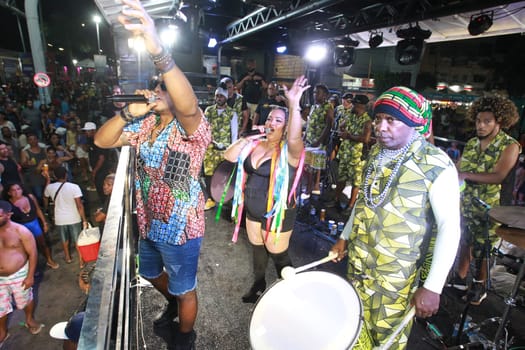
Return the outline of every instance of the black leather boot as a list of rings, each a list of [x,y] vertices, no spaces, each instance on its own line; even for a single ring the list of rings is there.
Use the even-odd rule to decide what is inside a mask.
[[[266,268],[268,261],[268,253],[264,245],[252,245],[253,257],[253,262],[254,282],[250,289],[247,293],[242,296],[242,301],[245,303],[255,303],[262,294],[266,288],[265,276]]]
[[[269,253],[269,254],[274,262],[275,267],[279,278],[282,278],[281,273],[283,268],[287,266],[293,266],[287,250],[283,252],[275,254],[273,253]]]

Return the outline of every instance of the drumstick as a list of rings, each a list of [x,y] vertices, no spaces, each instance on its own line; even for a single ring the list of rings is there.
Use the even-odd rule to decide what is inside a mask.
[[[290,277],[298,273],[309,269],[332,260],[337,257],[338,254],[334,251],[330,251],[328,255],[325,257],[321,259],[300,267],[296,268],[289,266],[284,267],[281,272],[281,276],[285,279]]]
[[[390,348],[390,347],[393,343],[395,339],[408,323],[415,315],[416,310],[414,306],[412,306],[408,313],[406,315],[403,319],[401,323],[389,337],[386,342],[386,343],[379,347],[374,347],[374,349],[382,350],[386,350]]]

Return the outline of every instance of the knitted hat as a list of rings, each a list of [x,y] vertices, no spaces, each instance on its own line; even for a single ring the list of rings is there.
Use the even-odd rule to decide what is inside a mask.
[[[215,95],[222,95],[226,98],[228,98],[228,94],[227,90],[224,89],[220,87],[218,87],[215,91]]]
[[[426,134],[429,130],[431,124],[432,112],[430,102],[421,95],[413,90],[406,87],[399,86],[389,89],[378,97],[374,105],[374,114],[383,113],[390,115],[401,121],[411,127],[416,127],[421,134]]]

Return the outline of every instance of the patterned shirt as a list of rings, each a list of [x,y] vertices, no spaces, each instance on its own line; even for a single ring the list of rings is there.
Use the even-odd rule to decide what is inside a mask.
[[[226,105],[220,115],[216,104],[206,107],[204,114],[211,126],[212,138],[215,143],[221,144],[225,147],[229,146],[230,144],[234,142],[237,136],[237,132],[231,129],[235,126],[230,123],[237,115],[234,109]],[[209,145],[205,155],[204,164],[205,176],[211,176],[218,165],[224,159],[222,150],[215,149],[213,145]]]
[[[493,172],[495,167],[503,152],[507,147],[514,143],[519,144],[516,140],[508,135],[504,132],[500,131],[484,151],[481,151],[480,140],[476,137],[469,140],[465,146],[459,165],[460,172],[469,172],[476,173]],[[470,182],[466,182],[462,200],[462,213],[465,218],[470,231],[474,234],[478,242],[483,243],[484,239],[484,209],[472,204],[475,196],[491,206],[496,206],[500,205],[500,198],[501,184],[481,184]],[[489,231],[492,240],[496,241],[495,230],[498,224],[491,224]]]
[[[361,135],[364,130],[365,124],[371,120],[370,115],[366,112],[359,116],[352,113],[350,109],[343,109],[342,113],[337,115],[339,116],[338,124],[340,129],[342,127],[352,135]],[[342,140],[338,153],[338,158],[352,164],[356,164],[360,162],[363,150],[363,143],[350,140]],[[338,106],[337,113],[341,112],[339,108],[343,106]]]
[[[135,180],[138,224],[141,236],[156,242],[164,242],[169,244],[178,245],[184,244],[186,240],[198,238],[204,236],[204,197],[199,181],[199,177],[204,154],[211,139],[210,125],[203,116],[198,129],[192,134],[188,136],[176,118],[165,128],[151,145],[150,136],[152,131],[159,122],[159,116],[150,114],[137,119],[125,126],[124,133],[130,144],[137,149],[136,172]]]
[[[313,144],[319,141],[320,136],[321,137],[322,133],[326,126],[326,117],[328,113],[334,107],[329,102],[325,102],[325,103],[321,105],[315,104],[309,116],[306,131],[306,144],[309,145]]]

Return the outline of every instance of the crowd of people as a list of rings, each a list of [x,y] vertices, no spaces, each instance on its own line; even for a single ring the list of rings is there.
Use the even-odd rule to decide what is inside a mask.
[[[57,97],[50,105],[40,104],[34,90],[7,85],[0,101],[0,165],[4,198],[0,203],[0,343],[8,339],[6,316],[12,311],[11,296],[26,314],[26,326],[32,334],[38,334],[43,326],[35,320],[31,289],[37,266],[37,251],[44,256],[47,268],[61,269],[46,240],[52,226],[62,242],[65,263],[72,263],[72,249],[81,230],[89,225],[90,210],[83,199],[88,188],[97,192],[100,208],[94,215],[96,223],[104,223],[116,165],[112,150],[127,144],[136,149],[135,196],[137,210],[139,271],[166,299],[167,306],[154,325],[173,329],[173,349],[193,349],[197,336],[194,327],[198,312],[197,287],[197,267],[205,229],[205,211],[217,205],[201,185],[203,176],[208,183],[219,163],[226,160],[237,165],[231,212],[235,225],[233,241],[237,239],[244,213],[246,232],[252,248],[253,283],[242,297],[244,303],[255,303],[267,287],[265,272],[271,257],[280,278],[283,267],[293,266],[288,250],[298,210],[298,196],[303,184],[308,195],[321,195],[326,171],[334,171],[335,202],[348,220],[332,249],[338,262],[348,255],[347,277],[357,291],[364,308],[364,326],[358,341],[371,347],[383,344],[413,308],[417,317],[426,318],[438,313],[442,290],[451,276],[468,284],[466,301],[479,306],[486,296],[487,254],[496,242],[495,225],[485,229],[485,209],[472,204],[477,202],[498,206],[502,182],[515,169],[521,149],[520,143],[504,132],[518,121],[517,107],[505,96],[484,96],[473,102],[468,111],[476,132],[460,153],[456,143],[444,151],[432,143],[432,105],[421,94],[407,87],[392,87],[370,102],[370,95],[346,93],[334,96],[325,84],[312,84],[302,75],[289,84],[278,84],[256,71],[256,61],[247,60],[247,71],[236,83],[232,77],[223,77],[214,93],[214,103],[202,111],[189,80],[162,46],[153,21],[138,0],[122,0],[126,6],[119,18],[124,28],[144,38],[146,49],[161,76],[152,89],[135,91],[154,102],[102,106],[97,101],[97,93],[121,93],[118,85],[105,85],[103,92],[90,84],[83,89],[71,82],[56,87]],[[525,173],[520,165],[514,185],[515,201],[522,202]],[[411,329],[411,321],[396,337],[392,348],[405,349]],[[312,87],[314,104],[307,106],[303,98]],[[342,196],[346,186],[353,188],[348,198]],[[77,250],[79,267],[84,267],[81,252]],[[96,109],[106,111],[95,117],[89,112]]]
[[[1,269],[0,274],[0,345],[9,337],[7,318],[14,308],[23,309],[26,315],[25,325],[31,334],[40,334],[43,324],[34,319],[36,305],[32,291],[35,280],[42,280],[42,275],[48,273],[60,274],[64,264],[69,264],[76,260],[81,270],[85,264],[76,243],[80,232],[90,224],[104,221],[98,216],[91,220],[90,204],[103,208],[108,196],[104,190],[104,179],[117,168],[116,150],[99,149],[93,142],[93,136],[107,109],[103,96],[111,94],[111,86],[106,83],[89,84],[78,81],[64,81],[56,80],[50,101],[46,101],[32,84],[21,83],[5,83],[0,92],[0,183],[2,198],[0,202],[1,221],[0,248]],[[63,253],[53,252],[53,242],[58,237],[62,244]],[[88,191],[97,191],[98,198],[88,202]],[[76,280],[71,282],[71,286],[76,285]]]

